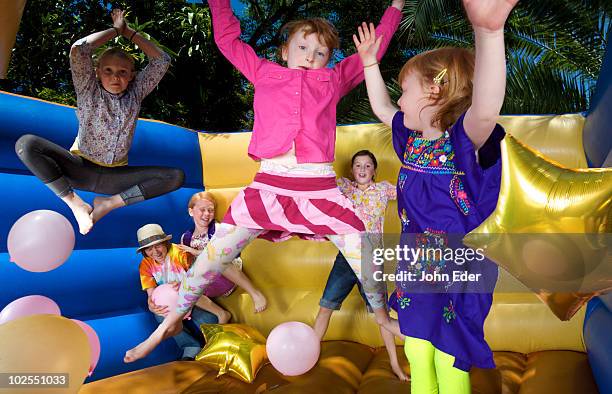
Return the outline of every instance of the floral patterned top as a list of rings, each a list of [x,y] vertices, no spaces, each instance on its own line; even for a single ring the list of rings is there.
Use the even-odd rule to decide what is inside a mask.
[[[170,58],[165,52],[159,57],[150,59],[149,63],[143,70],[138,73],[125,92],[118,95],[106,91],[97,80],[92,59],[92,47],[84,38],[74,44],[70,53],[70,62],[73,82],[77,96],[77,116],[79,123],[78,134],[70,151],[98,164],[108,166],[126,165],[128,153],[131,146],[134,132],[142,100],[155,88],[166,72],[170,63]]]
[[[397,197],[396,187],[386,181],[374,183],[365,190],[360,190],[357,183],[346,178],[342,177],[337,180],[337,184],[343,194],[353,202],[357,216],[363,221],[367,232],[371,233],[382,234],[383,232],[385,211],[389,200],[395,200]]]
[[[203,234],[193,235],[192,234],[190,246],[195,249],[199,250],[203,250],[209,242],[209,238],[208,234],[204,233]]]

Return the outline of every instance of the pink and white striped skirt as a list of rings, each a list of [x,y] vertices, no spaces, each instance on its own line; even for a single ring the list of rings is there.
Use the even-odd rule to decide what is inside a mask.
[[[327,235],[346,234],[366,231],[364,225],[355,212],[352,202],[342,194],[336,184],[335,176],[283,176],[276,173],[259,172],[255,176],[254,181],[236,196],[222,222],[242,227],[265,230],[259,237],[275,242],[286,240],[294,235],[304,239],[325,240]]]

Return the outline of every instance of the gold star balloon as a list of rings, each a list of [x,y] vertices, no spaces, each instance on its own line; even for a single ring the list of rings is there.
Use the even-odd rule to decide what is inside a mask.
[[[610,255],[610,238],[612,206],[612,169],[595,168],[591,169],[569,169],[563,167],[524,145],[508,134],[501,143],[502,153],[502,175],[500,192],[496,209],[483,223],[464,238],[464,243],[473,248],[482,248],[486,257],[494,261],[532,290],[545,302],[559,319],[568,320],[592,297],[612,290],[612,261]]]
[[[265,337],[254,328],[243,324],[202,324],[200,328],[207,342],[195,359],[200,362],[219,370],[217,377],[227,373],[246,382],[251,383],[259,370],[267,361]]]

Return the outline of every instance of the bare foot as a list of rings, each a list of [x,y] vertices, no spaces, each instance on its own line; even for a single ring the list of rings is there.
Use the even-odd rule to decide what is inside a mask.
[[[408,381],[408,377],[404,372],[401,367],[397,364],[393,364],[392,362],[391,367],[394,373],[398,378],[401,381]]]
[[[261,312],[265,310],[267,306],[267,300],[265,296],[261,292],[257,290],[258,291],[254,291],[251,295],[254,305],[255,314]]]
[[[95,197],[93,203],[93,211],[91,211],[91,219],[94,224],[107,214],[113,210],[117,208],[125,205],[123,201],[120,196],[116,195],[109,197]]]
[[[175,324],[171,324],[168,328],[164,328],[164,322],[158,326],[154,332],[144,341],[135,347],[127,351],[124,357],[124,363],[130,363],[145,357],[153,351],[159,344],[163,340],[169,337],[176,335],[182,331],[182,322],[179,321]]]
[[[224,324],[228,323],[231,319],[232,316],[230,312],[226,310],[222,310],[216,315],[218,319],[218,324]]]
[[[86,203],[81,200],[80,203],[76,202],[73,204],[68,204],[78,224],[79,228],[79,232],[84,235],[90,231],[93,226],[93,222],[89,214],[92,212],[92,207]]]

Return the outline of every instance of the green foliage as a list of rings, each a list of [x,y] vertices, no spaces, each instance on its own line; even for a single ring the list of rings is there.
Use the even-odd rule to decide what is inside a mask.
[[[219,130],[235,130],[248,127],[250,123],[244,114],[249,112],[248,90],[241,76],[219,53],[213,41],[208,7],[200,5],[188,5],[183,1],[176,0],[113,3],[114,6],[123,7],[128,11],[126,17],[131,26],[166,51],[172,58],[172,66],[155,91],[144,100],[140,115],[196,129]],[[13,92],[67,104],[75,104],[68,57],[70,47],[76,40],[96,31],[107,29],[112,25],[109,2],[90,0],[61,1],[57,0],[29,0],[25,9],[8,72]],[[144,67],[147,61],[146,56],[125,38],[113,40],[96,52],[101,52],[108,46],[120,46],[135,57],[138,69]]]
[[[97,0],[28,0],[7,74],[14,92],[72,105],[75,101],[67,55],[71,44],[79,38],[112,25],[109,13],[111,6],[126,8],[130,25],[162,47],[173,59],[171,68],[158,87],[143,103],[141,115],[196,129],[228,131],[252,127],[252,107],[253,87],[221,55],[214,44],[208,5],[188,4],[182,0],[101,1]],[[506,27],[508,63],[507,94],[502,113],[561,113],[587,110],[602,63],[612,11],[610,0],[540,0],[521,1],[511,15]],[[281,41],[280,28],[284,23],[299,18],[317,16],[329,18],[339,30],[342,48],[333,55],[335,62],[355,52],[351,37],[360,21],[378,21],[391,0],[241,0],[245,6],[241,20],[243,38],[261,55],[273,60]],[[401,91],[394,80],[405,61],[416,53],[443,46],[473,46],[472,30],[464,14],[460,0],[407,0],[400,29],[381,65],[393,99],[397,99]],[[363,84],[342,100],[337,111],[339,123],[377,121],[370,109],[365,90]],[[126,39],[115,39],[108,45],[119,45],[135,56],[138,68],[146,65],[146,56]]]
[[[74,93],[72,89],[68,58],[70,46],[78,37],[82,25],[90,26],[93,31],[108,25],[103,25],[97,22],[105,15],[98,2],[91,1],[75,2],[40,0],[31,0],[26,3],[26,7],[16,39],[16,43],[11,58],[7,78],[11,80],[15,92],[27,95],[44,98],[38,93],[43,92],[45,98],[57,97],[61,99],[63,103],[74,101]]]
[[[541,0],[537,1],[520,1],[511,14],[506,25],[506,42],[508,71],[506,97],[501,113],[510,114],[583,112],[588,109],[602,63],[608,39],[607,35],[612,16],[612,3],[608,0]],[[473,47],[473,33],[459,0],[407,0],[404,15],[398,34],[398,39],[402,47],[406,48],[409,56],[431,49],[446,46]],[[360,122],[377,120],[367,105],[355,104],[352,111],[343,118],[344,122]],[[399,88],[390,84],[398,94]],[[368,100],[363,95],[357,100]]]
[[[53,102],[67,105],[76,106],[76,97],[73,92],[64,92],[58,91],[48,88],[43,88],[36,91],[36,96],[41,99]]]

